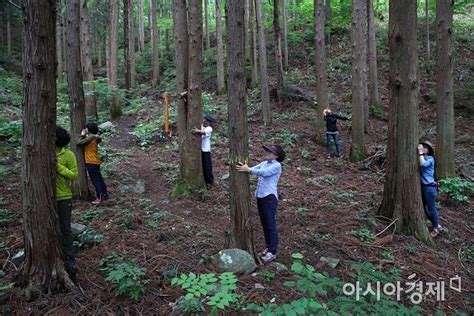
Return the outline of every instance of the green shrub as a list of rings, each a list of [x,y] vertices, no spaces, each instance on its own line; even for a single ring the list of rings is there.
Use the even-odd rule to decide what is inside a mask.
[[[439,181],[440,185],[439,189],[441,193],[446,193],[452,198],[458,201],[463,202],[468,202],[470,198],[474,195],[474,183],[468,180],[459,178],[447,178]]]
[[[7,210],[9,209],[0,208],[0,227],[5,227],[11,222],[14,217],[11,211]]]
[[[372,243],[375,239],[375,235],[369,230],[365,228],[362,228],[357,231],[353,231],[352,234],[359,238],[360,241],[368,243]]]
[[[10,142],[13,143],[19,144],[21,142],[22,138],[22,121],[20,120],[10,120],[4,117],[0,117],[0,139],[5,139]]]
[[[112,282],[117,296],[124,294],[128,296],[134,301],[138,301],[145,290],[145,285],[150,281],[143,279],[146,270],[135,266],[135,259],[124,259],[114,253],[113,255],[102,259],[101,262],[102,270],[106,275],[106,281]]]
[[[317,272],[313,266],[303,263],[303,255],[299,253],[292,254],[293,262],[291,269],[297,280],[285,282],[285,286],[293,288],[298,294],[299,298],[291,302],[280,305],[274,304],[250,304],[246,306],[246,310],[260,313],[262,315],[419,315],[421,310],[418,306],[409,308],[381,293],[379,301],[375,295],[360,295],[358,300],[353,297],[346,294],[343,290],[344,283],[337,278],[332,278],[326,273]],[[351,274],[354,284],[357,280],[361,287],[362,294],[368,286],[368,282],[392,282],[400,279],[400,274],[396,271],[389,275],[381,271],[381,268],[370,263],[358,263],[353,265]],[[318,301],[319,296],[325,298],[325,303]]]

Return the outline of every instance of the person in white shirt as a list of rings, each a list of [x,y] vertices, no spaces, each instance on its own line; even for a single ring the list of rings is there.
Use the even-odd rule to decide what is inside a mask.
[[[204,178],[208,190],[212,187],[214,183],[214,179],[212,167],[211,150],[211,136],[213,130],[211,124],[216,120],[210,115],[205,115],[203,118],[203,123],[200,129],[196,128],[192,130],[193,133],[202,135],[201,136],[202,163],[203,169]]]

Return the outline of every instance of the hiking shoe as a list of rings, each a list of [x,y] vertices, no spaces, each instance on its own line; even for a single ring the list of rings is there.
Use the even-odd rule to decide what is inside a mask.
[[[269,262],[275,259],[276,259],[276,255],[272,254],[271,252],[267,252],[266,255],[261,258],[264,262]]]
[[[331,158],[331,155],[329,154],[327,154],[326,158],[329,159]]]
[[[103,201],[99,198],[96,199],[96,200],[92,202],[92,204],[97,205],[98,205]]]

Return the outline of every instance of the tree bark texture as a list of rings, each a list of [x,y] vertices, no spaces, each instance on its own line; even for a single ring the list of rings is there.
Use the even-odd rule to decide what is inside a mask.
[[[367,33],[366,4],[366,0],[353,0],[352,3],[352,76],[352,137],[350,156],[351,161],[360,161],[366,157],[365,134],[365,116],[367,100]]]
[[[263,25],[264,17],[264,13],[261,1],[255,0],[254,4],[255,4],[256,19],[258,32],[258,42],[260,78],[261,97],[262,107],[262,114],[263,124],[267,126],[271,125],[272,117],[269,95],[268,75],[267,68],[267,58],[265,36],[264,23]]]
[[[397,231],[410,235],[415,235],[418,239],[428,242],[432,242],[424,220],[424,214],[421,197],[421,190],[419,172],[419,161],[417,150],[419,129],[418,114],[418,105],[419,83],[417,64],[416,35],[416,18],[417,12],[416,1],[408,0],[391,0],[389,4],[389,44],[390,74],[389,83],[390,93],[390,106],[385,183],[382,203],[379,209],[379,215],[396,220]]]
[[[255,14],[255,8],[253,0],[249,0],[249,20],[248,22],[249,30],[248,34],[249,38],[250,52],[251,76],[251,86],[252,88],[256,87],[258,83],[257,54],[257,41],[256,36],[255,19],[256,21]]]
[[[205,18],[204,24],[205,30],[205,39],[206,47],[205,45],[206,50],[210,48],[210,41],[209,22],[209,0],[204,0]]]
[[[253,239],[253,235],[252,224],[250,216],[250,202],[249,175],[246,173],[238,173],[235,168],[238,162],[248,162],[248,135],[246,97],[245,54],[245,47],[244,4],[242,1],[226,1],[227,31],[233,36],[228,38],[227,44],[228,52],[228,82],[232,89],[228,89],[228,112],[230,147],[230,197],[231,231],[230,241],[231,247],[235,247],[246,251],[255,256],[255,249]]]
[[[23,106],[22,110],[23,130],[22,153],[22,190],[23,234],[25,254],[25,259],[20,275],[21,283],[29,288],[37,289],[45,293],[73,288],[73,284],[68,275],[62,258],[61,239],[58,217],[56,211],[56,189],[55,185],[56,171],[55,137],[56,117],[56,40],[55,36],[56,20],[56,1],[40,0],[24,0],[23,5]]]
[[[82,72],[83,76],[85,93],[84,92],[85,104],[86,118],[94,121],[97,120],[97,114],[96,101],[93,73],[91,53],[91,34],[89,16],[86,0],[80,0],[81,37],[81,41],[80,43]]]
[[[11,27],[11,23],[10,12],[8,8],[6,10],[6,23],[7,41],[7,56],[10,56],[12,51],[12,46]]]
[[[436,146],[437,150],[436,171],[436,175],[438,179],[456,176],[455,170],[454,147],[454,123],[453,90],[453,50],[452,46],[453,40],[453,12],[454,0],[438,0],[436,5],[437,23],[436,56],[436,77],[437,87],[436,91],[437,101],[437,131]]]
[[[331,0],[325,0],[324,8],[325,16],[325,23],[329,23],[331,16]]]
[[[325,124],[322,111],[327,108],[329,108],[327,76],[327,62],[326,55],[325,36],[324,29],[325,21],[323,0],[314,0],[314,16],[315,38],[316,52],[315,50],[316,85],[316,94],[319,112],[315,119],[316,127],[315,141],[321,145],[325,145]]]
[[[176,83],[177,95],[183,95],[177,99],[178,109],[178,125],[180,160],[180,175],[177,184],[172,193],[173,196],[189,194],[189,193],[199,191],[205,188],[202,170],[201,153],[201,142],[200,135],[192,134],[191,131],[194,127],[200,128],[202,121],[202,102],[201,98],[202,88],[201,84],[202,60],[202,1],[198,0],[190,7],[187,13],[186,0],[173,0],[174,6],[173,10],[176,61]]]
[[[158,48],[159,40],[158,26],[157,15],[157,5],[156,0],[151,0],[151,23],[152,51],[152,56],[153,62],[152,60],[153,65],[152,70],[152,87],[155,88],[158,86],[159,82],[159,46]]]
[[[288,42],[287,21],[288,18],[287,13],[287,0],[282,0],[282,10],[283,18],[282,22],[283,40],[283,57],[284,55],[283,66],[284,70],[288,70]]]
[[[134,38],[133,15],[133,0],[124,0],[123,4],[124,10],[124,49],[125,71],[125,89],[130,90],[134,85],[135,76],[134,73]]]
[[[221,0],[215,0],[216,18],[216,26],[217,48],[217,88],[218,94],[224,94],[226,90],[224,71],[224,49],[223,40],[222,27]]]
[[[282,0],[273,0],[274,8],[274,14],[273,23],[274,29],[275,51],[275,63],[276,67],[277,87],[277,99],[282,102],[283,85],[284,87],[283,76],[283,66],[282,55],[281,40],[281,36],[279,22],[279,2]]]
[[[369,78],[368,82],[369,88],[369,106],[379,108],[378,82],[377,75],[377,64],[376,41],[376,28],[374,18],[374,13],[373,0],[367,0],[368,38],[368,44],[369,66]]]
[[[56,32],[56,43],[57,65],[57,70],[58,82],[62,82],[64,78],[64,71],[65,65],[63,57],[62,33],[62,27],[61,19],[57,19]]]
[[[425,0],[425,22],[426,42],[426,50],[425,63],[426,69],[430,70],[430,60],[431,56],[430,41],[430,36],[429,31],[430,33],[429,20],[429,0]]]
[[[72,182],[72,186],[75,197],[84,200],[89,198],[89,193],[85,166],[84,157],[84,152],[83,147],[76,145],[77,139],[86,123],[85,106],[81,60],[80,43],[80,0],[68,0],[66,3],[66,14],[67,20],[66,24],[67,52],[67,68],[68,90],[70,107],[71,141],[71,149],[76,155],[79,174],[77,180]]]
[[[119,0],[110,0],[110,32],[109,36],[110,44],[110,49],[109,53],[110,61],[110,78],[109,76],[111,86],[117,88],[118,72],[118,37],[119,15]]]
[[[143,1],[143,0],[137,0],[138,10],[138,23],[139,43],[139,49],[141,52],[144,51],[145,43],[144,19],[143,21],[144,14]]]

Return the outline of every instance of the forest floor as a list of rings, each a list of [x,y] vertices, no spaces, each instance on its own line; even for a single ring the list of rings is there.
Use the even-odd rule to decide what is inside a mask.
[[[153,121],[161,112],[161,99],[155,95],[143,95],[152,102],[143,107],[126,110],[126,114],[114,122],[115,129],[104,136],[104,176],[110,192],[110,200],[97,207],[88,202],[78,200],[74,204],[73,221],[82,223],[103,235],[103,241],[99,245],[78,251],[78,281],[84,291],[42,296],[33,302],[25,301],[19,289],[14,289],[5,303],[16,315],[41,314],[121,315],[126,314],[170,314],[176,301],[185,293],[169,284],[172,271],[202,273],[216,270],[207,258],[228,247],[229,208],[228,157],[225,98],[215,97],[205,106],[217,117],[212,147],[216,185],[208,192],[175,198],[169,197],[180,169],[176,134],[169,137],[156,133],[146,144],[130,133],[140,125]],[[282,104],[273,103],[274,121],[270,128],[262,127],[258,105],[249,104],[250,166],[258,163],[262,156],[261,146],[270,143],[282,143],[287,153],[279,189],[281,196],[278,212],[280,246],[277,261],[290,267],[293,253],[304,254],[304,261],[334,277],[350,280],[354,262],[370,262],[385,272],[399,274],[402,284],[415,272],[417,280],[427,282],[446,281],[446,301],[437,302],[435,297],[428,297],[421,305],[424,313],[432,314],[437,308],[450,315],[458,311],[472,313],[473,266],[474,207],[471,201],[465,204],[443,203],[440,209],[441,223],[444,229],[433,247],[428,247],[413,237],[393,234],[394,226],[389,227],[371,243],[363,241],[366,236],[373,237],[384,230],[390,223],[377,216],[377,209],[381,202],[384,176],[381,164],[351,163],[347,158],[350,146],[350,123],[341,122],[340,129],[344,158],[326,159],[325,149],[313,142],[313,118],[323,111],[312,103],[290,102]],[[12,281],[16,270],[7,260],[22,247],[20,173],[17,168],[0,180],[1,208],[12,210],[15,215],[8,225],[1,230],[0,266],[7,274],[0,282]],[[149,280],[142,297],[137,303],[123,296],[117,297],[101,269],[100,260],[114,253],[136,260],[137,266],[146,269],[145,278]],[[246,303],[267,303],[274,300],[278,305],[298,298],[298,292],[284,285],[292,275],[279,275],[269,279],[262,273],[239,278],[238,289]],[[456,165],[461,166],[471,164],[474,156],[472,113],[462,108],[456,115]],[[381,83],[382,99],[382,118],[371,117],[367,143],[371,155],[382,149],[386,142],[388,95],[385,72]],[[350,81],[343,84],[333,81],[331,99],[336,112],[349,114]],[[432,138],[435,126],[434,106],[421,97],[420,120],[424,135]],[[252,220],[257,249],[262,248],[263,237],[254,202],[252,198]],[[449,279],[459,275],[462,280],[462,293],[449,289]],[[341,259],[335,269],[320,261],[322,256]],[[422,97],[435,86],[423,83],[421,90]],[[141,183],[145,184],[145,192],[130,192]],[[403,303],[410,306],[409,300],[404,296]],[[257,272],[265,270],[265,266],[259,266]],[[256,283],[263,285],[263,289],[254,287]],[[253,192],[256,181],[251,179]]]

